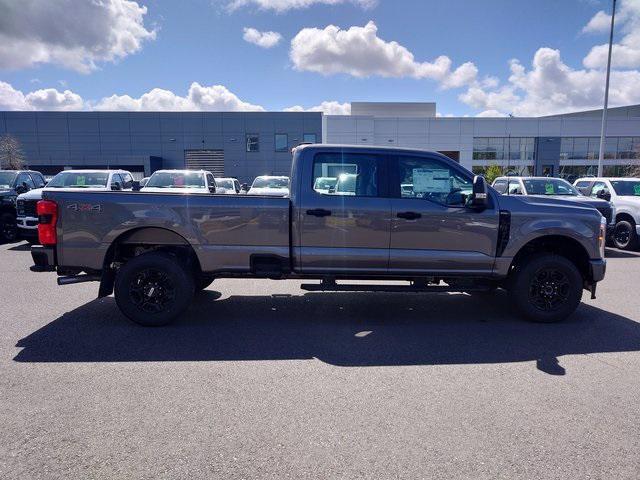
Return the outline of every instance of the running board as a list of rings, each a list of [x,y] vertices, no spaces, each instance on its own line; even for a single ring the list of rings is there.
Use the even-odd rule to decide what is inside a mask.
[[[492,288],[482,286],[476,287],[451,286],[445,285],[441,286],[437,285],[378,285],[356,284],[337,284],[333,282],[323,282],[316,284],[302,284],[300,289],[311,292],[326,291],[363,292],[381,292],[404,293],[453,292],[490,291]]]

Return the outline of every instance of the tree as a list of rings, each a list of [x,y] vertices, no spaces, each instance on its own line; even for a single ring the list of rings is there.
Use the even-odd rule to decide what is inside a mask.
[[[494,180],[498,177],[503,175],[503,169],[499,165],[493,164],[488,166],[484,175],[486,180],[489,184],[492,184]]]
[[[18,170],[24,167],[24,155],[21,148],[20,143],[16,138],[9,134],[6,134],[0,137],[0,168],[12,170]]]

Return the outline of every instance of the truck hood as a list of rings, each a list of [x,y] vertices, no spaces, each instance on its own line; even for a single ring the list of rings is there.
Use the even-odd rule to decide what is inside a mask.
[[[611,206],[608,201],[601,199],[593,198],[585,196],[553,195],[530,195],[531,197],[542,198],[548,198],[565,201],[573,202],[585,205],[590,205],[597,209],[606,208]]]
[[[596,207],[587,202],[579,202],[546,196],[528,196],[520,195],[518,196],[512,195],[510,196],[500,196],[499,201],[502,209],[506,205],[508,209],[510,205],[517,209],[517,205],[511,202],[519,202],[530,205],[535,206],[537,205],[542,207],[547,206],[561,207],[563,209],[557,213],[562,216],[564,211],[569,214],[573,211],[590,211],[597,210]]]
[[[251,188],[247,194],[250,195],[276,196],[280,197],[289,195],[289,189],[285,189],[263,188]]]
[[[182,188],[178,187],[174,188],[145,187],[144,187],[139,191],[149,193],[172,193],[191,194],[195,194],[210,193],[207,188]]]
[[[42,194],[43,188],[38,188],[40,189],[33,189],[25,193],[21,194],[18,196],[18,200],[41,200],[42,198]]]

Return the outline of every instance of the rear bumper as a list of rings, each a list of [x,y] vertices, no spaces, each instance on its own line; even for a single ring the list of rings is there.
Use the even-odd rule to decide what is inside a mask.
[[[590,276],[589,280],[592,284],[600,281],[604,279],[606,270],[606,259],[598,259],[596,260],[590,260]]]
[[[56,270],[55,249],[54,247],[38,245],[33,245],[31,248],[31,254],[34,264],[30,267],[31,271],[38,272],[50,272]]]

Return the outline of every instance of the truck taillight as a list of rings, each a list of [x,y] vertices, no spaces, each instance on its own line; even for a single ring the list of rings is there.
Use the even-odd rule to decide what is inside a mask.
[[[58,213],[58,208],[55,202],[48,200],[40,200],[37,204],[37,213],[39,221],[38,226],[38,233],[39,243],[43,245],[54,245],[57,243],[56,228]]]

